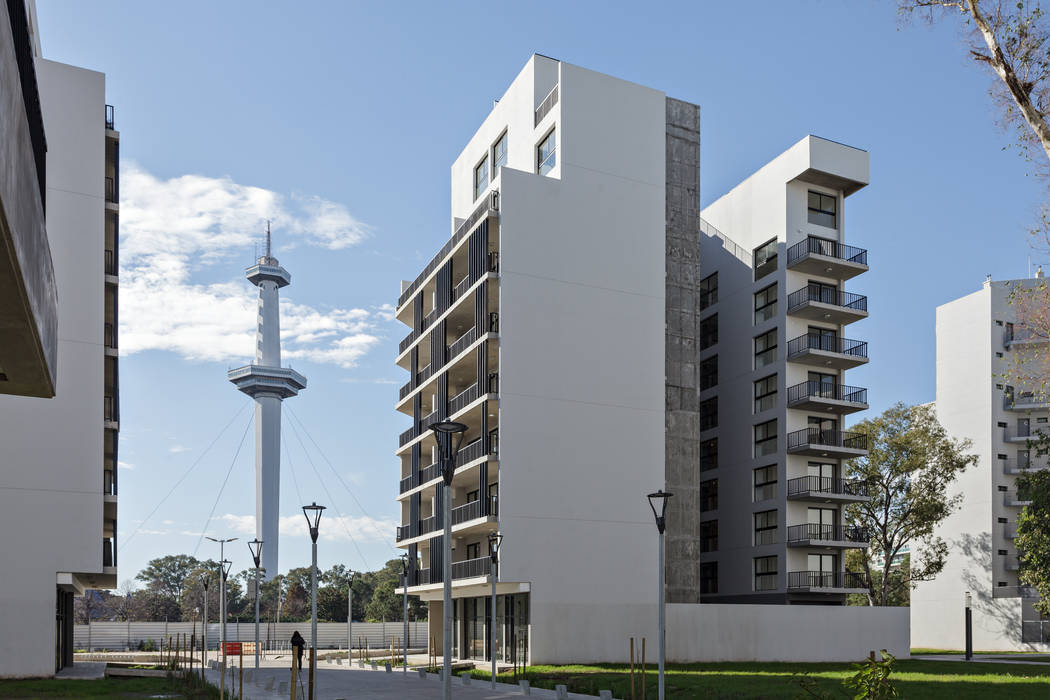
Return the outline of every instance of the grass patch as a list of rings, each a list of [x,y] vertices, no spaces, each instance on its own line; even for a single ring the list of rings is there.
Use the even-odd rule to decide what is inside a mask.
[[[216,688],[189,689],[185,683],[165,678],[107,678],[94,680],[66,679],[32,679],[0,680],[0,698],[22,700],[49,698],[147,698],[161,696],[183,699],[201,700],[219,697]]]
[[[912,655],[965,655],[965,651],[961,650],[947,649],[915,648],[910,650]],[[975,655],[1000,655],[1029,654],[1036,655],[1041,654],[1045,655],[1045,652],[1033,651],[993,651],[984,650],[972,652]]]
[[[752,663],[712,663],[708,664],[668,665],[666,673],[666,697],[670,700],[684,700],[692,698],[733,698],[794,699],[803,694],[792,676],[797,673],[808,673],[821,689],[848,698],[841,682],[854,674],[850,664]],[[973,662],[968,664],[946,661],[903,660],[895,664],[891,680],[904,698],[919,698],[935,700],[960,700],[1008,697],[1012,700],[1045,699],[1050,697],[1050,668]],[[629,668],[625,665],[597,665],[549,666],[529,666],[517,678],[529,680],[533,687],[553,689],[556,684],[565,684],[570,691],[597,695],[600,689],[612,690],[615,698],[631,698]],[[646,668],[646,698],[657,698],[657,674],[654,666]],[[491,674],[479,669],[472,672],[472,677],[488,680]],[[641,680],[636,670],[636,699],[641,699]],[[499,681],[514,682],[510,673],[497,675]]]

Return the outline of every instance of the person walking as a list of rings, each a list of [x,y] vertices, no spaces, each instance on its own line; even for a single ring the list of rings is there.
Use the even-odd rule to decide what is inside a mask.
[[[302,661],[305,644],[305,640],[296,629],[291,638],[290,643],[296,653],[298,662],[297,667],[302,669]]]

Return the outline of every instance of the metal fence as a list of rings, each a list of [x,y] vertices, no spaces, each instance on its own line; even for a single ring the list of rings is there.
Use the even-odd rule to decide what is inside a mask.
[[[196,634],[199,641],[203,626],[198,622],[92,622],[91,625],[74,625],[74,648],[92,651],[138,649],[140,642],[147,646],[151,640],[158,648],[169,636]],[[370,623],[354,622],[352,626],[353,644],[355,648],[363,645],[369,648],[389,648],[394,637],[403,637],[403,622]],[[309,643],[310,637],[310,621],[302,622],[260,623],[260,641],[265,649],[287,649],[292,633],[297,630]],[[318,623],[318,649],[346,648],[347,623]],[[226,627],[227,641],[255,641],[255,626],[253,622],[229,622]],[[409,645],[425,646],[427,642],[428,622],[409,622]],[[208,623],[207,635],[209,648],[217,649],[220,637],[219,623]]]

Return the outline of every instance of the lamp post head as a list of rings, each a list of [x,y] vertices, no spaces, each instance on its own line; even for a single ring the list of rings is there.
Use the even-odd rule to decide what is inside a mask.
[[[198,578],[205,591],[207,591],[210,583],[210,575],[207,573],[202,573],[198,575]]]
[[[352,570],[348,570],[348,587],[352,588],[353,583],[356,576],[358,573]]]
[[[971,607],[972,600],[970,591],[966,591],[965,596],[965,605],[966,609],[970,609]]]
[[[451,485],[455,467],[454,462],[468,427],[462,423],[451,421],[447,419],[430,425],[429,428],[434,431],[439,450],[442,466],[442,475],[446,487]]]
[[[502,534],[497,532],[493,532],[488,535],[488,540],[491,559],[493,564],[498,563],[498,551],[503,538]]]
[[[255,567],[258,570],[261,564],[261,555],[263,542],[257,538],[247,543],[252,555]]]
[[[223,559],[220,563],[220,565],[222,572],[222,579],[224,583],[227,579],[229,573],[232,566],[232,561]]]
[[[653,512],[657,528],[660,534],[665,533],[666,522],[665,518],[667,503],[668,499],[674,495],[666,491],[661,490],[647,495],[650,506]]]
[[[303,513],[306,518],[312,542],[316,544],[319,532],[319,521],[323,511],[327,507],[316,504],[316,502],[313,502],[309,505],[302,506]]]
[[[407,553],[403,553],[400,558],[401,559],[402,573],[403,576],[407,577],[409,564],[409,558]]]

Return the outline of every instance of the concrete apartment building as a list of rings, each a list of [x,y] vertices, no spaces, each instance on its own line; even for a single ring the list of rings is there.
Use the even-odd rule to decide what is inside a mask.
[[[33,4],[7,2],[7,10],[25,13],[31,44],[46,142],[46,228],[52,256],[57,300],[57,372],[52,399],[0,396],[0,527],[9,534],[0,546],[0,559],[5,563],[0,598],[0,628],[8,632],[0,638],[0,676],[44,676],[72,663],[73,597],[87,589],[116,587],[117,475],[117,435],[119,428],[119,380],[116,341],[117,315],[117,237],[119,180],[118,159],[119,135],[114,129],[112,110],[105,103],[105,75],[41,58]]]
[[[944,521],[937,534],[949,544],[950,556],[944,571],[932,581],[920,583],[911,595],[912,646],[960,650],[964,645],[964,601],[966,592],[972,593],[973,647],[979,650],[1050,650],[1050,621],[1042,620],[1033,607],[1036,591],[1018,584],[1019,563],[1015,541],[1017,516],[1026,502],[1016,486],[1016,477],[1028,469],[1047,469],[1047,456],[1037,456],[1027,441],[1039,432],[1048,432],[1050,400],[1038,387],[1012,386],[1017,353],[1036,353],[1047,344],[1019,323],[1009,297],[1015,285],[1033,286],[1046,282],[1040,275],[1034,279],[992,281],[990,277],[979,290],[936,308],[936,408],[939,421],[955,439],[970,438],[979,462],[961,475],[951,491],[963,496],[962,508]]]
[[[868,362],[867,342],[854,339],[850,324],[868,317],[866,296],[846,290],[846,282],[868,270],[866,250],[846,244],[845,199],[868,184],[869,158],[865,151],[808,135],[702,211],[701,229],[698,367],[700,395],[701,592],[705,602],[844,605],[846,594],[866,590],[859,576],[845,571],[845,551],[868,546],[867,532],[843,525],[842,506],[868,498],[865,485],[843,478],[843,460],[865,454],[866,438],[845,426],[849,415],[867,408],[867,389],[849,386],[846,371]]]

